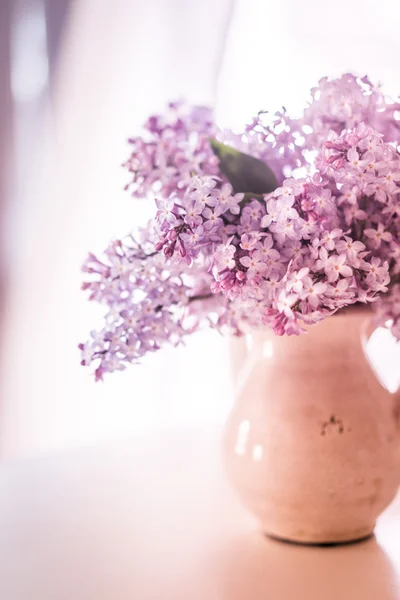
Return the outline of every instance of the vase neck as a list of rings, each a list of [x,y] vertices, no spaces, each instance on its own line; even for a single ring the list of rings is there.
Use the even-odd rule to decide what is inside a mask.
[[[251,334],[251,339],[248,339],[248,343],[249,349],[259,352],[261,348],[268,355],[268,347],[275,352],[282,352],[288,355],[304,351],[309,352],[312,347],[313,354],[317,354],[320,347],[326,349],[327,345],[327,341],[332,348],[338,348],[343,346],[361,349],[363,334],[366,331],[369,320],[368,313],[354,311],[354,313],[347,313],[334,315],[314,325],[306,326],[307,332],[298,336],[277,336],[269,329],[256,331]]]

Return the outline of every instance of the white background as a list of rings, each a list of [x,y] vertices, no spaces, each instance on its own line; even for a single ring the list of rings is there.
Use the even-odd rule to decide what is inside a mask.
[[[101,251],[111,237],[120,234],[144,219],[150,208],[121,191],[126,178],[120,164],[127,155],[126,137],[135,134],[149,113],[161,110],[167,100],[185,96],[189,101],[215,104],[219,123],[237,128],[261,108],[276,109],[283,104],[297,112],[302,107],[310,89],[322,75],[336,75],[351,70],[383,82],[390,93],[400,92],[398,59],[400,52],[398,1],[339,0],[332,4],[313,0],[238,0],[232,4],[229,0],[148,0],[144,2],[125,0],[75,0],[62,47],[54,97],[35,139],[26,140],[25,151],[30,152],[30,170],[19,186],[19,204],[9,214],[11,281],[3,355],[1,435],[3,457],[25,456],[147,430],[223,422],[233,398],[227,341],[210,332],[194,336],[185,349],[165,351],[124,372],[107,377],[104,383],[95,385],[87,370],[80,367],[76,345],[100,322],[102,311],[87,302],[79,289],[81,277],[79,267],[88,250]],[[14,92],[19,103],[27,102],[36,89],[46,84],[46,61],[29,62],[36,54],[25,44],[28,61],[15,66]],[[397,369],[392,353],[379,344],[374,351]],[[41,12],[36,12],[36,33]],[[27,30],[35,26],[28,19]]]

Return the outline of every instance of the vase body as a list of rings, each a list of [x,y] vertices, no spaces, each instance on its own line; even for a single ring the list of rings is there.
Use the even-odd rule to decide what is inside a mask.
[[[395,496],[400,482],[400,399],[398,394],[391,394],[381,385],[365,355],[362,338],[365,316],[356,312],[335,316],[309,328],[308,333],[297,337],[277,337],[270,333],[255,333],[252,337],[252,345],[237,383],[238,393],[237,401],[227,424],[224,441],[224,456],[228,476],[243,503],[260,521],[263,532],[282,539],[304,543],[340,543],[364,538],[372,533],[376,519]]]

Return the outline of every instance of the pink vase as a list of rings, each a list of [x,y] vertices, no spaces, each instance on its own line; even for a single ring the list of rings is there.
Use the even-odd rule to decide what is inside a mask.
[[[364,352],[363,332],[366,320],[364,313],[350,312],[336,315],[310,328],[308,333],[298,337],[276,337],[269,332],[255,333],[238,382],[238,399],[227,425],[224,443],[225,460],[228,476],[243,503],[259,520],[264,533],[283,539],[303,543],[334,543],[354,541],[372,534],[378,516],[395,497],[400,481],[400,395],[390,393],[379,383]]]

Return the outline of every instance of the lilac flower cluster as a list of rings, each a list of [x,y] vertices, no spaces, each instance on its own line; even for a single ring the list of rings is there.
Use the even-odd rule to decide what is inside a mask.
[[[90,340],[80,346],[82,357],[81,364],[87,366],[96,364],[95,374],[96,380],[102,379],[104,373],[124,369],[126,364],[136,362],[145,354],[159,349],[167,343],[175,345],[180,343],[183,336],[198,328],[203,323],[208,324],[208,315],[201,302],[205,296],[208,301],[207,311],[210,311],[209,292],[209,278],[203,269],[192,268],[190,274],[177,264],[169,266],[164,255],[154,251],[154,241],[147,231],[143,231],[139,242],[131,236],[111,243],[105,251],[102,260],[90,253],[82,269],[90,276],[90,281],[83,283],[83,289],[89,291],[91,299],[107,306],[103,327],[100,331],[92,331]]]
[[[154,116],[150,117],[144,127],[144,137],[130,138],[129,142],[131,146],[131,155],[123,165],[130,172],[132,179],[126,187],[135,197],[142,198],[154,193],[167,198],[171,194],[182,195],[194,174],[206,174],[215,175],[219,173],[218,160],[213,153],[209,143],[209,138],[216,134],[216,128],[212,116],[212,111],[205,107],[195,107],[190,109],[182,103],[170,103],[166,114],[162,116]]]
[[[315,154],[322,146],[332,132],[339,135],[344,130],[352,129],[362,123],[366,123],[383,136],[386,142],[398,142],[400,138],[400,123],[399,118],[400,104],[392,101],[384,95],[381,89],[374,86],[367,77],[359,78],[352,74],[346,74],[336,79],[322,78],[317,86],[311,90],[311,99],[301,118],[291,118],[285,109],[272,115],[262,110],[245,130],[245,135],[235,136],[225,133],[226,142],[232,143],[238,148],[262,159],[274,170],[280,183],[299,169],[308,173],[313,172]]]
[[[377,318],[400,339],[400,159],[399,106],[386,99],[368,80],[346,75],[337,80],[322,79],[301,119],[292,120],[282,111],[266,126],[261,115],[239,136],[217,130],[208,111],[170,104],[168,117],[152,117],[147,124],[147,137],[132,140],[133,152],[126,165],[133,176],[131,187],[135,196],[154,196],[156,215],[138,237],[112,243],[101,260],[91,254],[83,267],[90,276],[83,288],[90,290],[90,298],[108,306],[104,327],[81,346],[83,365],[94,364],[98,380],[104,373],[120,369],[168,343],[179,344],[187,334],[207,325],[224,332],[239,334],[249,327],[269,326],[277,335],[300,334],[310,325],[350,305],[375,303]],[[252,161],[260,187],[260,163],[274,170],[277,182],[269,193],[254,193],[252,186]],[[229,181],[233,166],[236,190]],[[219,155],[215,151],[214,138],[219,139]]]
[[[216,187],[217,180],[210,177],[193,177],[188,186],[182,199],[172,196],[165,200],[155,200],[158,209],[155,220],[159,233],[159,240],[156,246],[156,250],[163,249],[164,255],[170,258],[177,254],[189,265],[202,253],[206,255],[212,251],[213,244],[221,241],[229,229],[234,217],[240,213],[240,202],[244,199],[244,194],[234,194],[231,186],[227,182],[220,187]]]

